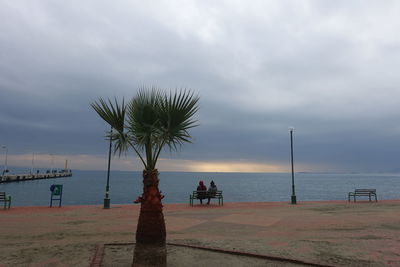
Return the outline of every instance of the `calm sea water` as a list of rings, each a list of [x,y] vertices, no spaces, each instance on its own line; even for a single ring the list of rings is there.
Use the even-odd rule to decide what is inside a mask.
[[[163,203],[189,203],[189,195],[196,187],[199,180],[203,180],[208,187],[210,181],[214,180],[219,190],[223,190],[224,202],[279,201],[290,201],[291,189],[291,173],[206,173],[162,172],[160,176],[160,188],[165,196]],[[0,184],[0,191],[4,191],[12,195],[12,206],[48,206],[50,198],[50,185],[55,184],[63,184],[63,205],[103,204],[106,180],[106,171],[73,171],[73,177]],[[377,188],[378,199],[400,199],[400,174],[346,174],[296,173],[295,178],[296,193],[298,201],[321,200],[346,200],[348,192],[358,188]],[[141,172],[130,172],[112,171],[110,177],[110,196],[112,204],[118,204],[131,203],[142,191],[142,181]]]

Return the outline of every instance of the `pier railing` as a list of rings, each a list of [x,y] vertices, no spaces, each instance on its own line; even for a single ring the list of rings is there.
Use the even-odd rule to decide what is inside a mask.
[[[59,178],[68,177],[72,176],[72,172],[63,172],[61,173],[53,173],[33,174],[22,174],[6,175],[0,176],[0,183],[17,182],[22,181],[35,180],[42,179]]]

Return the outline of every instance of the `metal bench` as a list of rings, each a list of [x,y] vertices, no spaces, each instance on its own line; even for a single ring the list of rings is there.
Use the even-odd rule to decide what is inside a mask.
[[[223,198],[222,191],[208,192],[210,191],[193,191],[193,192],[190,196],[189,202],[190,200],[190,205],[193,206],[193,201],[196,199],[202,199],[214,198],[218,198],[218,203],[219,205],[223,205]]]
[[[369,201],[372,201],[371,198],[373,195],[375,198],[376,203],[377,201],[376,189],[355,189],[355,191],[353,192],[349,192],[348,195],[348,201],[350,202],[352,196],[355,203],[356,201],[356,196],[367,196],[369,197]]]
[[[10,209],[11,203],[11,196],[9,196],[4,192],[0,192],[0,202],[4,202],[4,209],[6,209],[7,208],[7,204],[8,202],[8,209]]]

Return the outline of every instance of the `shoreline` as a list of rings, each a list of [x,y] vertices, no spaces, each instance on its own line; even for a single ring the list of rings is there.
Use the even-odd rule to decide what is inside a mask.
[[[281,175],[257,175],[250,173],[246,176],[236,173],[229,175],[224,174],[216,175],[210,175],[209,178],[197,175],[183,174],[167,174],[161,175],[159,188],[165,196],[163,204],[189,203],[189,196],[195,189],[200,177],[208,183],[208,179],[214,179],[219,189],[222,189],[225,202],[285,202],[290,201],[290,183],[289,178]],[[34,181],[22,183],[1,185],[0,191],[4,191],[13,197],[12,206],[47,206],[49,202],[51,184],[63,184],[63,205],[102,205],[105,194],[106,177],[95,173],[78,173],[74,172],[73,177],[66,178]],[[348,193],[356,188],[361,188],[365,187],[376,188],[379,199],[398,199],[400,190],[399,177],[379,177],[363,175],[357,178],[352,176],[308,175],[303,175],[296,178],[298,201],[324,201],[347,200]],[[142,177],[128,174],[110,176],[110,190],[109,194],[112,204],[129,204],[143,193]],[[176,189],[174,184],[180,184],[180,188]]]

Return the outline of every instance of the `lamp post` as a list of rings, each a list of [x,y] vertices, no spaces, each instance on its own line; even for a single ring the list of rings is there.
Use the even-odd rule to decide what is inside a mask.
[[[49,154],[51,155],[51,169],[50,173],[53,173],[54,159],[54,155],[53,154]]]
[[[4,176],[4,174],[8,172],[7,161],[8,154],[8,150],[7,146],[3,145],[2,144],[2,148],[6,149],[5,150],[5,160],[3,174],[2,176]]]
[[[291,204],[297,204],[297,203],[295,192],[294,177],[294,171],[293,154],[293,135],[294,127],[290,127],[289,130],[290,134],[291,146],[291,162],[292,180],[292,191],[291,200]]]
[[[32,151],[32,156],[31,167],[30,174],[32,175],[33,174],[34,160],[34,154]]]
[[[110,207],[109,189],[109,185],[110,169],[111,158],[112,142],[112,126],[111,128],[110,135],[109,146],[109,150],[108,165],[107,178],[106,189],[104,201],[104,209],[109,209]]]

